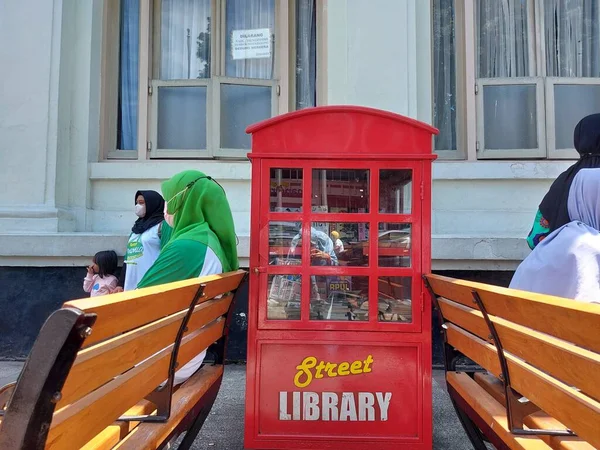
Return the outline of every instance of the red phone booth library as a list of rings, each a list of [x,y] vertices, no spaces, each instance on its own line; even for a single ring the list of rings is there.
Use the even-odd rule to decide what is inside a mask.
[[[406,117],[369,108],[345,106],[316,107],[275,117],[247,128],[252,135],[252,192],[247,379],[245,421],[245,447],[251,449],[371,449],[432,449],[431,346],[431,306],[421,276],[430,271],[431,184],[432,136],[438,130]]]

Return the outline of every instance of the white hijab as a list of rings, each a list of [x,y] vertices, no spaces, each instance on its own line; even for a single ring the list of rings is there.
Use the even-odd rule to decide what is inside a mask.
[[[515,273],[510,285],[511,288],[562,297],[590,303],[600,303],[600,231],[600,169],[581,169],[574,179],[569,192],[568,211],[571,222],[556,230],[543,240],[521,264]]]

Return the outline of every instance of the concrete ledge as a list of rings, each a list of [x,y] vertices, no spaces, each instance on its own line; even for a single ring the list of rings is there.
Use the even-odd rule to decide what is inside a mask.
[[[177,173],[186,170],[198,170],[210,175],[219,181],[232,180],[250,180],[251,166],[250,161],[202,160],[170,161],[124,161],[109,161],[90,164],[90,177],[91,181],[132,180],[165,180]]]
[[[251,180],[251,165],[249,161],[205,160],[167,161],[162,160],[142,161],[130,161],[120,160],[94,163],[90,163],[90,177],[91,181],[132,180],[164,180],[181,171],[191,169],[197,169],[209,174],[219,180]],[[534,161],[528,162],[518,161],[436,161],[433,165],[433,180],[491,180],[514,179],[541,179],[553,180],[575,162],[570,160],[562,161]]]
[[[123,256],[127,243],[128,235],[99,233],[63,233],[41,234],[0,234],[0,266],[31,266],[35,267],[56,266],[80,266],[89,264],[90,258],[99,251],[106,250],[115,250],[119,256]],[[248,267],[249,237],[243,235],[239,240],[238,250],[240,254],[240,263]]]
[[[0,266],[82,266],[88,264],[91,257],[98,251],[113,249],[122,257],[127,241],[127,235],[121,234],[91,233],[76,233],[14,234],[0,234]],[[530,252],[524,239],[509,237],[475,237],[453,236],[433,236],[432,243],[433,269],[438,270],[514,270],[522,259]],[[241,266],[247,267],[249,254],[249,236],[240,236],[238,248]]]

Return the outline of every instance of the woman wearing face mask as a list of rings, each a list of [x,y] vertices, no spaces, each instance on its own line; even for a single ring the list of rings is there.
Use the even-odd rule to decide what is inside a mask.
[[[229,204],[223,189],[215,180],[198,171],[190,170],[178,174],[162,184],[162,191],[166,201],[164,212],[165,221],[172,226],[172,233],[168,242],[161,251],[158,258],[140,282],[138,288],[153,286],[203,276],[222,273],[238,269],[237,246],[233,219]],[[191,376],[200,366],[206,354],[204,350],[175,373],[175,384],[181,383]]]
[[[161,247],[161,236],[167,230],[163,223],[164,200],[158,192],[149,190],[135,192],[135,213],[138,217],[132,228],[124,260],[124,291],[135,289],[140,281],[158,257]]]

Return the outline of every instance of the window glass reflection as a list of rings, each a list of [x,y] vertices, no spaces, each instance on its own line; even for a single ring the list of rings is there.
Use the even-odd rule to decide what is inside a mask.
[[[379,256],[378,258],[379,266],[384,267],[411,267],[411,224],[385,223],[379,223],[378,250]]]
[[[379,299],[378,306],[378,321],[383,322],[412,322],[411,282],[411,277],[380,277],[378,281],[378,295]]]
[[[270,211],[275,212],[302,212],[302,185],[303,173],[302,169],[286,169],[272,168],[270,171]]]
[[[379,207],[381,213],[396,214],[411,214],[412,190],[412,171],[409,169],[397,169],[393,170],[380,170],[380,203]]]
[[[334,213],[364,213],[369,212],[369,170],[337,169],[313,169],[312,174],[312,208],[313,212]]]
[[[364,276],[311,276],[310,315],[310,320],[353,321],[368,321],[368,282],[369,278]]]
[[[289,275],[269,275],[267,289],[267,319],[272,320],[300,320],[301,286],[301,275]]]

